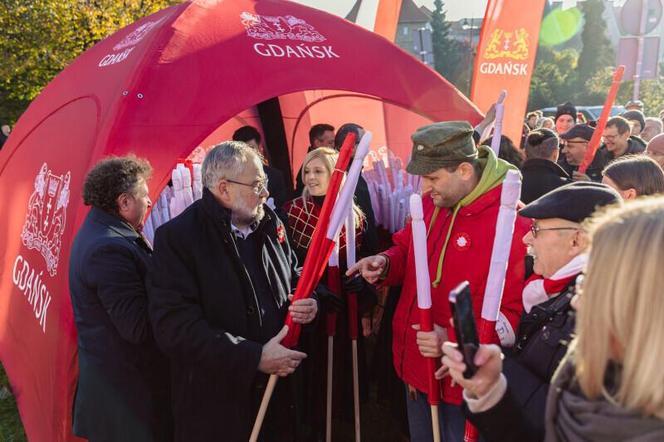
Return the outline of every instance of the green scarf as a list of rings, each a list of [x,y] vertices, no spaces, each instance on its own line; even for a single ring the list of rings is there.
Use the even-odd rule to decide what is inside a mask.
[[[438,261],[436,278],[432,284],[433,288],[437,288],[442,278],[442,270],[446,251],[456,217],[460,209],[469,205],[478,198],[502,183],[509,169],[518,170],[517,167],[497,157],[491,148],[486,146],[478,146],[478,158],[483,172],[481,177],[475,188],[452,208],[452,216],[443,247]],[[430,231],[435,222],[441,208],[436,207],[432,216],[429,228]]]

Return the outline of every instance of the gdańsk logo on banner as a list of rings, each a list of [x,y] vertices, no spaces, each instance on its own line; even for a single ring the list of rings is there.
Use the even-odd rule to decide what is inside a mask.
[[[492,75],[505,75],[526,76],[528,72],[528,66],[527,62],[529,55],[529,36],[527,32],[523,27],[509,32],[498,28],[493,31],[488,44],[482,57],[486,60],[497,60],[495,61],[485,61],[480,64],[480,73]]]
[[[26,217],[21,234],[22,243],[30,250],[37,250],[44,258],[48,275],[54,277],[57,273],[62,242],[62,237],[66,224],[66,211],[69,201],[71,175],[70,171],[60,175],[55,175],[48,167],[47,163],[43,163],[34,181],[34,189],[28,201]],[[28,259],[19,254],[15,259],[12,272],[12,279],[14,284],[24,296],[39,323],[41,329],[45,334],[47,313],[51,300],[51,296],[46,283],[46,276],[40,265],[31,264]]]
[[[148,21],[142,24],[129,34],[113,47],[113,53],[108,54],[101,59],[98,65],[100,67],[104,67],[116,64],[126,60],[134,49],[136,45],[140,43],[148,34],[162,22],[165,18],[163,17],[155,21]]]
[[[267,41],[254,43],[253,48],[256,53],[264,57],[307,58],[341,58],[334,51],[331,45],[319,43],[325,42],[326,38],[305,21],[290,15],[282,16],[269,16],[254,14],[245,11],[240,14],[241,21],[245,28],[248,36],[258,40]],[[292,44],[284,44],[280,42],[269,43],[278,40],[289,40],[295,42]]]

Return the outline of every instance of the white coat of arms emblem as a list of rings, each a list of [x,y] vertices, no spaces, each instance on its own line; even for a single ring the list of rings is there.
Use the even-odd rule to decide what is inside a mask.
[[[241,20],[246,30],[248,36],[256,39],[267,40],[273,40],[284,39],[308,42],[322,42],[327,39],[304,20],[295,17],[291,15],[281,16],[269,16],[254,14],[245,11],[240,14]]]
[[[119,51],[125,48],[137,45],[141,41],[156,27],[164,20],[163,16],[162,18],[156,21],[148,21],[137,28],[129,34],[122,40],[113,47],[113,51]]]
[[[21,235],[22,242],[29,249],[39,251],[45,260],[48,272],[52,276],[56,276],[61,246],[61,242],[66,223],[66,209],[69,204],[71,172],[61,175],[54,175],[48,167],[47,163],[43,163],[34,183],[34,190],[29,199],[26,218]]]

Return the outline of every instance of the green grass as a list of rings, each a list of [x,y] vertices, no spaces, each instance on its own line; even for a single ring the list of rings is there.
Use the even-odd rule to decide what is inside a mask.
[[[14,397],[10,392],[9,383],[4,369],[0,363],[0,442],[23,442],[27,441],[19,415]]]

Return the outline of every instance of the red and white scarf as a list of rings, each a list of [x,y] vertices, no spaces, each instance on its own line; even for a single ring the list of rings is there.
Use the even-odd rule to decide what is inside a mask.
[[[523,302],[526,313],[530,312],[532,307],[556,296],[568,286],[570,282],[576,278],[576,276],[582,272],[587,262],[588,258],[588,254],[580,254],[574,258],[556,272],[548,279],[536,274],[532,275],[527,281],[523,291]]]

